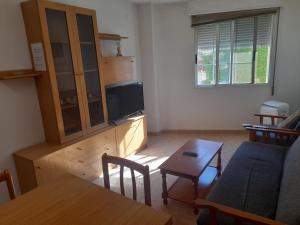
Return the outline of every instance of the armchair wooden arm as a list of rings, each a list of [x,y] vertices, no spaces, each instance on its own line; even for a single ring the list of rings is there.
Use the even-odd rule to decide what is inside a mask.
[[[263,119],[266,118],[270,118],[272,122],[272,125],[275,125],[275,119],[281,119],[283,120],[287,118],[286,116],[271,115],[261,114],[257,114],[253,115],[260,118],[260,124],[263,124]]]
[[[277,144],[288,144],[292,138],[296,138],[300,135],[300,131],[293,130],[289,129],[271,128],[259,125],[253,125],[251,126],[247,124],[248,125],[244,125],[245,129],[249,131],[249,140],[252,141],[258,141],[258,137],[257,132],[261,132],[262,134],[262,138],[264,143],[270,143],[272,138],[276,143]],[[270,137],[272,133],[273,137]]]
[[[198,199],[195,202],[196,207],[202,209],[209,209],[210,215],[209,221],[209,225],[217,225],[217,212],[234,218],[235,220],[235,224],[237,225],[241,225],[243,221],[244,222],[249,222],[254,224],[263,225],[287,225],[287,224],[267,218],[235,209],[227,206],[215,203],[206,200]]]

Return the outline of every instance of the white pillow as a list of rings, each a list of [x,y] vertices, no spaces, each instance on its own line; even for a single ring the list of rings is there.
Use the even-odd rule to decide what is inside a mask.
[[[300,120],[300,110],[298,110],[295,112],[286,119],[280,122],[277,127],[280,128],[289,129],[295,122],[296,124],[296,121]]]

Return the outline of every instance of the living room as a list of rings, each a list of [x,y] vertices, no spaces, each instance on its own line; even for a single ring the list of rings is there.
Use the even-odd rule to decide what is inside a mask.
[[[85,57],[79,44],[81,35],[72,25],[77,18],[71,16],[87,9],[84,14],[93,15],[94,29],[99,35],[95,43],[100,79],[99,93],[103,104],[103,124],[94,129],[87,113],[90,101],[96,98],[88,93],[78,95],[78,102],[86,96],[88,100],[78,104],[79,115],[76,121],[81,121],[83,131],[69,137],[62,124],[69,118],[59,110],[63,105],[74,103],[72,98],[62,99],[58,94],[46,95],[59,87],[53,80],[57,73],[53,65],[58,62],[51,59],[51,49],[57,42],[51,42],[50,22],[42,24],[50,14],[40,12],[35,18],[36,8],[26,12],[30,7],[21,6],[22,0],[3,0],[0,4],[0,44],[0,96],[2,104],[1,117],[1,171],[8,170],[13,180],[16,200],[30,190],[34,191],[59,179],[65,172],[58,159],[68,157],[68,172],[104,187],[102,156],[96,148],[115,148],[121,157],[149,167],[150,173],[151,196],[153,213],[161,212],[166,214],[156,216],[168,222],[160,224],[196,224],[199,214],[195,215],[193,206],[170,198],[167,205],[162,174],[166,175],[168,189],[176,181],[176,177],[162,172],[164,163],[185,144],[192,140],[206,140],[215,142],[215,154],[211,155],[205,166],[211,163],[216,166],[217,177],[221,177],[230,161],[243,142],[267,142],[271,145],[292,145],[298,134],[295,127],[288,130],[254,126],[266,121],[254,115],[261,113],[261,107],[265,102],[273,100],[287,103],[290,112],[273,119],[274,124],[300,110],[298,94],[300,88],[299,75],[300,41],[299,15],[300,3],[296,0],[257,0],[253,1],[237,0],[167,0],[163,1],[123,0],[78,1],[72,0],[56,0],[46,4],[44,8],[70,11],[67,17],[72,59],[76,58],[72,65],[78,93],[84,88]],[[128,87],[133,83],[144,90],[129,97],[128,102],[143,94],[143,103],[137,111],[137,116],[109,119],[109,87],[114,94],[121,83]],[[233,62],[240,52],[234,51],[235,45],[247,43],[246,53],[248,69],[241,71],[251,80],[237,82],[238,64]],[[120,168],[109,168],[112,190],[120,193]],[[226,79],[221,81],[221,66],[222,43],[229,51]],[[86,178],[92,170],[80,168],[92,154],[97,154],[97,160],[87,167],[97,168],[97,179]],[[130,170],[124,170],[125,191],[128,198],[132,196],[132,180]],[[3,214],[10,208],[9,197],[5,184],[1,184],[0,198],[4,203]],[[144,186],[142,176],[136,176],[138,201],[144,203]],[[261,45],[268,47],[268,54],[264,55],[263,63],[257,63],[260,55],[256,55]],[[83,154],[72,156],[73,145],[79,152],[90,146],[93,152],[87,156]],[[258,64],[263,64],[263,80],[259,82],[257,78]],[[100,222],[90,221],[82,224],[112,224],[100,216]],[[140,128],[138,136],[130,133],[136,123]],[[204,56],[214,54],[213,60],[205,64]],[[57,154],[44,160],[40,155],[53,153]],[[183,157],[192,160],[200,156],[191,154]],[[239,34],[238,27],[240,21],[242,42],[238,43]],[[132,150],[125,149],[126,142],[132,142]],[[275,215],[266,215],[276,225]],[[58,47],[55,55],[61,55],[63,48]],[[206,199],[208,193],[202,193],[197,197]],[[21,224],[7,220],[2,224]],[[46,86],[49,71],[51,86]],[[188,198],[185,192],[178,188],[184,198]],[[201,42],[203,32],[208,39]],[[174,167],[180,169],[181,162],[177,162]],[[263,133],[263,137],[257,137],[258,130]],[[43,167],[47,165],[47,173],[42,173]],[[299,208],[294,210],[299,219]],[[263,224],[273,224],[269,221],[259,222]],[[53,32],[62,31],[54,26]],[[127,224],[125,220],[114,224]],[[274,136],[283,140],[271,140]],[[190,195],[194,190],[192,181]],[[65,223],[76,224],[65,219]],[[283,220],[287,224],[298,224],[290,222]],[[37,50],[37,55],[33,55],[33,50]],[[44,45],[31,45],[43,42]],[[225,32],[220,36],[222,27]],[[107,82],[113,76],[115,80]]]

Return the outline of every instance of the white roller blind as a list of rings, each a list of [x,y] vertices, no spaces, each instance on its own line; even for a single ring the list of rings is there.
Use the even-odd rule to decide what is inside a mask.
[[[265,62],[270,63],[270,51],[272,44],[273,26],[273,22],[275,14],[264,14],[266,15],[261,15],[239,18],[220,22],[212,23],[196,26],[194,27],[195,33],[195,40],[197,60],[197,64],[203,66],[198,66],[197,70],[201,77],[196,79],[205,81],[205,84],[210,84],[214,82],[222,84],[235,83],[244,83],[255,82],[255,66],[258,67],[263,64],[261,57],[268,57]],[[269,48],[269,53],[261,54],[258,62],[254,61],[256,55],[255,52],[260,46]],[[239,64],[247,64],[250,66],[244,65],[236,65]],[[214,65],[214,67],[208,66],[210,65]]]
[[[216,45],[217,26],[217,24],[207,24],[209,25],[204,25],[200,26],[195,30],[197,38],[197,45],[199,50],[201,51],[201,50],[205,51],[210,50],[210,49],[215,47]]]
[[[253,47],[254,35],[255,28],[254,17],[248,17],[250,18],[245,18],[237,19],[235,22],[235,40],[236,48],[251,48]]]
[[[238,47],[253,47],[254,33],[257,28],[257,45],[270,45],[272,38],[272,21],[273,15],[263,15],[261,16],[257,16],[257,27],[255,27],[254,17],[244,18],[233,20],[235,22],[230,21],[210,24],[202,25],[195,27],[196,38],[196,42],[199,50],[200,49],[206,50],[211,48],[216,45],[217,35],[218,29],[219,27],[220,39],[221,43],[230,43],[230,35],[233,28],[232,26],[235,24],[235,41]]]
[[[263,15],[257,17],[257,45],[262,46],[270,45],[270,44],[272,41],[272,31],[273,15]]]

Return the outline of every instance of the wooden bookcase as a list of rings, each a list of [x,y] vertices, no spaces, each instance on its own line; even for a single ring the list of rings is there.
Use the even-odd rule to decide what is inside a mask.
[[[40,72],[41,76],[36,77],[36,81],[40,106],[42,114],[46,140],[63,143],[103,128],[107,126],[107,116],[105,92],[101,66],[100,43],[98,37],[98,32],[96,14],[94,10],[86,9],[47,1],[31,0],[21,3],[24,21],[33,64],[35,66],[35,70]],[[38,58],[35,54],[39,51]]]
[[[37,72],[29,75],[39,74],[35,78],[46,140],[42,143],[17,151],[14,156],[19,182],[22,193],[29,191],[40,185],[50,182],[54,179],[66,173],[70,173],[91,181],[97,178],[102,172],[102,166],[101,157],[103,153],[124,157],[143,149],[147,143],[147,120],[145,115],[128,119],[118,126],[108,126],[105,85],[126,82],[136,80],[135,57],[111,57],[105,58],[101,56],[99,36],[96,20],[96,11],[42,0],[29,0],[21,4],[27,36],[33,64]],[[36,50],[39,54],[37,60]]]

